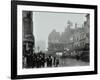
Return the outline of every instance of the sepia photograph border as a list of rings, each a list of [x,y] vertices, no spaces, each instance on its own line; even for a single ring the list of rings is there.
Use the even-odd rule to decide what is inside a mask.
[[[50,77],[54,77],[65,76],[69,76],[84,75],[97,74],[97,7],[98,6],[94,5],[73,4],[57,3],[41,2],[25,1],[11,1],[11,78],[14,79],[20,79],[31,78],[35,78]],[[93,57],[94,59],[94,63],[93,61],[94,65],[93,68],[94,68],[93,70],[85,71],[81,71],[67,72],[68,71],[64,72],[54,73],[36,74],[18,74],[18,58],[19,60],[18,56],[19,52],[18,54],[18,29],[19,31],[18,27],[19,23],[18,25],[18,8],[19,5],[22,6],[20,5],[25,6],[36,6],[43,7],[41,6],[48,7],[49,7],[66,8],[64,9],[68,8],[83,9],[93,10],[94,12],[94,16],[93,14],[94,18],[93,17],[94,21],[93,19],[94,23],[94,37],[93,35],[94,39],[94,53],[93,51],[94,55]],[[21,19],[22,17],[19,16]]]

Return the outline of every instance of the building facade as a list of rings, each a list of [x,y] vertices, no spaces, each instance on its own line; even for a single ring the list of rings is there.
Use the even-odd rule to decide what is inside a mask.
[[[86,21],[84,21],[84,23],[82,27],[83,28],[76,28],[76,29],[73,36],[74,47],[77,48],[77,47],[80,48],[84,48],[86,46],[84,45],[89,45],[90,41],[89,42],[90,38],[89,36],[90,34],[90,17],[89,16],[91,15],[87,14],[86,17]]]
[[[23,11],[22,14],[22,36],[23,50],[23,68],[26,67],[30,67],[31,65],[30,60],[31,62],[31,56],[34,50],[33,49],[35,45],[34,42],[35,40],[33,34],[33,23],[32,19],[33,21],[32,17],[33,13],[30,11]]]

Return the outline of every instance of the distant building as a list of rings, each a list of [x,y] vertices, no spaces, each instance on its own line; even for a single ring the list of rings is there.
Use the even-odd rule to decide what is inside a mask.
[[[46,45],[45,41],[36,41],[35,48],[35,52],[43,51],[43,53],[46,49]]]
[[[74,50],[77,49],[83,49],[85,46],[86,45],[88,44],[89,45],[90,40],[89,42],[90,27],[90,15],[88,14],[84,17],[86,17],[86,21],[84,22],[83,26],[78,27],[76,22],[75,27],[76,28],[71,28],[72,23],[70,22],[69,21],[66,29],[65,27],[65,31],[61,33],[58,37],[58,33],[56,31],[52,31],[49,36],[48,41],[49,41],[48,44],[48,51],[52,52],[50,53],[55,52],[64,51],[64,49]]]
[[[60,37],[60,42],[61,42],[64,43],[62,42],[66,43],[70,43],[70,38],[73,34],[73,32],[71,28],[72,24],[69,20],[67,23],[67,28],[65,28],[64,33],[63,31]]]
[[[51,53],[59,52],[63,52],[65,49],[70,48],[72,47],[72,43],[73,43],[71,39],[71,37],[73,33],[73,32],[70,27],[71,27],[71,22],[68,22],[67,28],[65,28],[65,31],[60,34],[59,32],[56,32],[56,30],[54,30],[49,34],[48,39],[48,51]]]
[[[48,38],[48,42],[50,42],[54,43],[59,42],[60,37],[60,33],[58,32],[55,31],[57,30],[53,30],[49,35]]]

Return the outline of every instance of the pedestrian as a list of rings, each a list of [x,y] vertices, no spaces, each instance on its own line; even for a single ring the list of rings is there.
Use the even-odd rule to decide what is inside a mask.
[[[41,61],[41,67],[45,67],[45,56],[46,55],[42,54]]]
[[[53,60],[53,64],[55,67],[56,63],[56,57],[54,57]]]
[[[36,63],[36,67],[39,68],[40,67],[40,63],[39,60],[40,62],[39,56],[37,56]]]
[[[49,57],[46,58],[47,67],[49,67]]]
[[[36,67],[36,57],[37,57],[35,53],[33,55],[33,64],[32,68]]]
[[[55,67],[58,67],[59,63],[59,59],[56,59],[56,63]]]
[[[47,59],[47,67],[52,67],[52,59],[50,55]]]

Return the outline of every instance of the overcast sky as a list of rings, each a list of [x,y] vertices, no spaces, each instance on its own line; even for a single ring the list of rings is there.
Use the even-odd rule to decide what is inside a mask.
[[[85,15],[87,14],[82,14],[68,13],[61,13],[47,12],[33,12],[33,33],[35,37],[35,41],[45,41],[46,42],[46,46],[47,46],[48,36],[54,28],[57,32],[61,32],[60,33],[64,31],[65,28],[67,28],[67,24],[68,20],[75,24],[76,23],[80,25],[82,25],[85,20]]]

